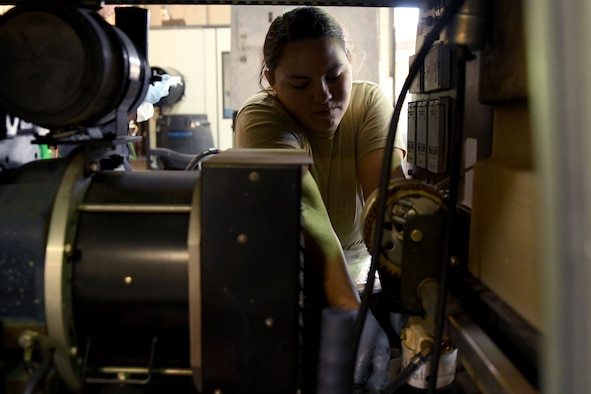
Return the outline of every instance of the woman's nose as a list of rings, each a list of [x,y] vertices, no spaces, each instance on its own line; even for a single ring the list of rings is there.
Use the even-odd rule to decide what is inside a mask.
[[[324,80],[320,82],[319,82],[315,90],[314,100],[319,103],[324,103],[328,101],[332,98],[332,93],[331,93],[329,85]]]

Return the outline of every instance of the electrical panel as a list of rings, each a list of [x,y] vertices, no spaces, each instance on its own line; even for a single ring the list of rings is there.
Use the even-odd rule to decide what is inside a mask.
[[[407,157],[408,163],[436,174],[445,174],[447,167],[447,158],[448,142],[451,102],[451,97],[443,96],[428,100],[421,100],[408,103]]]
[[[408,104],[407,145],[407,152],[408,174],[413,177],[430,179],[437,182],[447,175],[448,166],[448,149],[451,117],[456,93],[453,87],[455,78],[451,70],[452,58],[452,53],[449,46],[441,41],[436,41],[428,52],[415,77],[409,88],[409,92],[413,94],[412,99]],[[410,65],[415,60],[416,54],[409,57]]]

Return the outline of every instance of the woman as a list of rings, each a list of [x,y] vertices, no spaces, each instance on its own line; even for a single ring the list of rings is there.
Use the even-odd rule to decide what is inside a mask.
[[[263,63],[260,76],[261,91],[247,100],[238,112],[235,123],[236,146],[240,148],[270,148],[305,149],[314,160],[303,180],[302,199],[306,247],[322,265],[325,297],[329,305],[352,309],[359,308],[358,288],[366,282],[370,258],[361,233],[363,204],[367,197],[378,187],[386,138],[394,108],[377,85],[369,82],[353,82],[349,52],[342,29],[335,19],[322,9],[315,7],[298,7],[274,19],[268,30],[263,48]],[[400,167],[404,153],[403,144],[399,138],[393,158],[396,177],[404,176]],[[268,82],[269,88],[262,88],[263,79]]]

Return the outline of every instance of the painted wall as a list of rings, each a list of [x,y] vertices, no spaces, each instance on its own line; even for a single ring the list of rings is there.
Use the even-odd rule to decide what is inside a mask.
[[[231,118],[224,118],[224,112],[222,106],[223,94],[222,71],[222,53],[230,50],[230,27],[204,27],[188,26],[186,27],[152,27],[149,32],[149,44],[148,55],[150,65],[165,69],[169,67],[176,70],[183,75],[185,82],[185,96],[172,109],[172,114],[207,114],[216,146],[221,149],[231,148],[232,142]]]
[[[170,4],[166,5],[162,4],[156,5],[146,5],[142,6],[150,11],[150,26],[163,26],[163,19],[168,19],[175,21],[183,21],[186,26],[226,25],[230,24],[231,5],[206,4]]]

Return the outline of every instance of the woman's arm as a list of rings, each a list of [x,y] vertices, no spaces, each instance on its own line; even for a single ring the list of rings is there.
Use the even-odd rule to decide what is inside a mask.
[[[362,186],[364,198],[366,200],[372,192],[379,187],[384,151],[383,149],[378,149],[370,152],[363,156],[358,162],[357,166],[358,176]],[[404,151],[398,148],[394,148],[392,171],[389,179],[404,178],[404,174],[401,165],[404,154]]]
[[[379,86],[367,83],[359,86],[360,96],[363,92],[355,108],[363,121],[357,129],[357,151],[359,155],[357,159],[357,175],[362,187],[364,200],[368,198],[371,193],[379,187],[384,154],[394,110],[390,101]],[[392,158],[390,179],[404,178],[404,173],[401,166],[406,150],[401,134],[396,132],[396,137],[393,143],[394,148]]]
[[[331,306],[338,306],[348,309],[357,309],[359,305],[359,296],[349,275],[340,242],[334,230],[316,182],[308,170],[302,180],[302,193],[301,198],[304,227],[303,232],[306,252],[309,256],[312,263],[318,265],[314,270],[321,276],[326,301]],[[303,149],[297,135],[297,125],[287,113],[283,112],[282,107],[258,104],[246,105],[236,117],[236,147],[243,148],[268,148]],[[273,99],[269,99],[272,104],[280,105]]]
[[[322,198],[315,181],[310,172],[306,172],[302,181],[302,212],[304,224],[304,239],[306,248],[315,262],[322,265],[321,269],[323,274],[323,285],[327,302],[331,306],[336,306],[348,309],[358,309],[360,300],[358,294],[347,270],[344,256],[340,242],[334,231]]]

